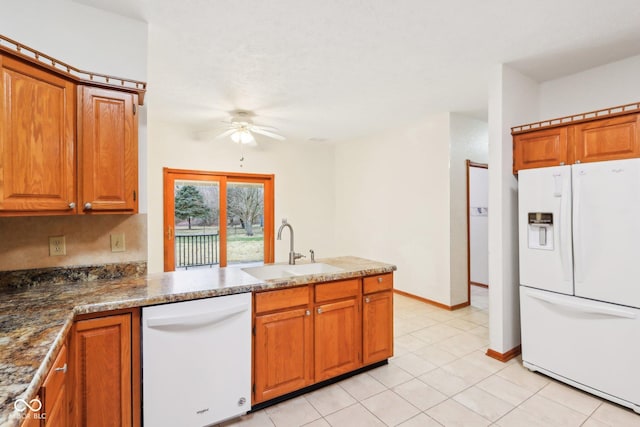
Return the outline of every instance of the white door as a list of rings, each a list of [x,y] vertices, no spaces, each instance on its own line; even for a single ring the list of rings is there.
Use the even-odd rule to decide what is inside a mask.
[[[469,246],[470,280],[472,284],[477,284],[488,285],[488,172],[487,167],[478,167],[469,165]]]
[[[573,217],[574,237],[575,295],[587,298],[640,308],[640,261],[638,248],[640,243],[640,159],[588,163],[573,166],[574,198]]]
[[[571,230],[571,166],[559,166],[543,168],[522,170],[518,173],[519,236],[520,284],[527,286],[572,295],[573,291],[573,276]]]

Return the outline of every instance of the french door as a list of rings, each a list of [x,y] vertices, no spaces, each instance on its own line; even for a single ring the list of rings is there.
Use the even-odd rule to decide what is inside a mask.
[[[221,266],[273,262],[274,244],[273,232],[274,228],[273,175],[233,173],[186,170],[164,168],[163,172],[164,192],[164,271],[170,271],[207,266]]]

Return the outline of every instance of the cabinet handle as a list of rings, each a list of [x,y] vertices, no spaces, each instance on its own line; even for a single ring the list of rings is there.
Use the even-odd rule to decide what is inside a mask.
[[[317,313],[320,314],[322,313],[322,308],[318,307],[320,308],[317,308]]]
[[[311,315],[311,311],[307,309],[305,312],[306,317],[307,316],[310,316]]]
[[[89,202],[88,202],[84,204],[84,209],[87,210],[91,210],[92,208],[92,204]]]
[[[68,205],[69,209],[75,209],[76,205],[76,203],[74,202],[70,202]]]
[[[370,303],[370,298],[369,297],[365,297],[365,303]]]
[[[55,367],[55,371],[58,372],[66,373],[67,371],[67,365],[66,363],[62,366],[64,367],[56,368]]]
[[[382,283],[383,282],[383,278],[382,277],[378,277],[377,279],[378,283]]]

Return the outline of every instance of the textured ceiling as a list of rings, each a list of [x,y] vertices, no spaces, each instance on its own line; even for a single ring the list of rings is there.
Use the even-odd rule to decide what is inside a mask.
[[[495,64],[506,63],[541,82],[640,53],[640,2],[636,0],[543,0],[526,2],[511,0],[324,0],[74,0],[81,3],[149,23],[148,104],[154,118],[174,121],[199,130],[213,129],[236,108],[254,111],[254,122],[279,128],[281,133],[294,141],[315,138],[339,141],[396,128],[427,115],[448,110],[486,118],[488,79]]]

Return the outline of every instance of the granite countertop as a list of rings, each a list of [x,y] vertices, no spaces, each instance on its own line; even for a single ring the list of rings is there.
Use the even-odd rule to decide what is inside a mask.
[[[0,426],[18,426],[21,420],[14,410],[14,402],[20,398],[28,401],[35,397],[42,382],[71,327],[75,315],[100,312],[233,294],[289,287],[305,284],[385,273],[397,270],[394,265],[349,256],[317,260],[320,262],[341,268],[340,272],[300,276],[281,279],[259,280],[237,268],[202,268],[185,271],[152,274],[139,278],[127,278],[13,288],[0,289]]]

